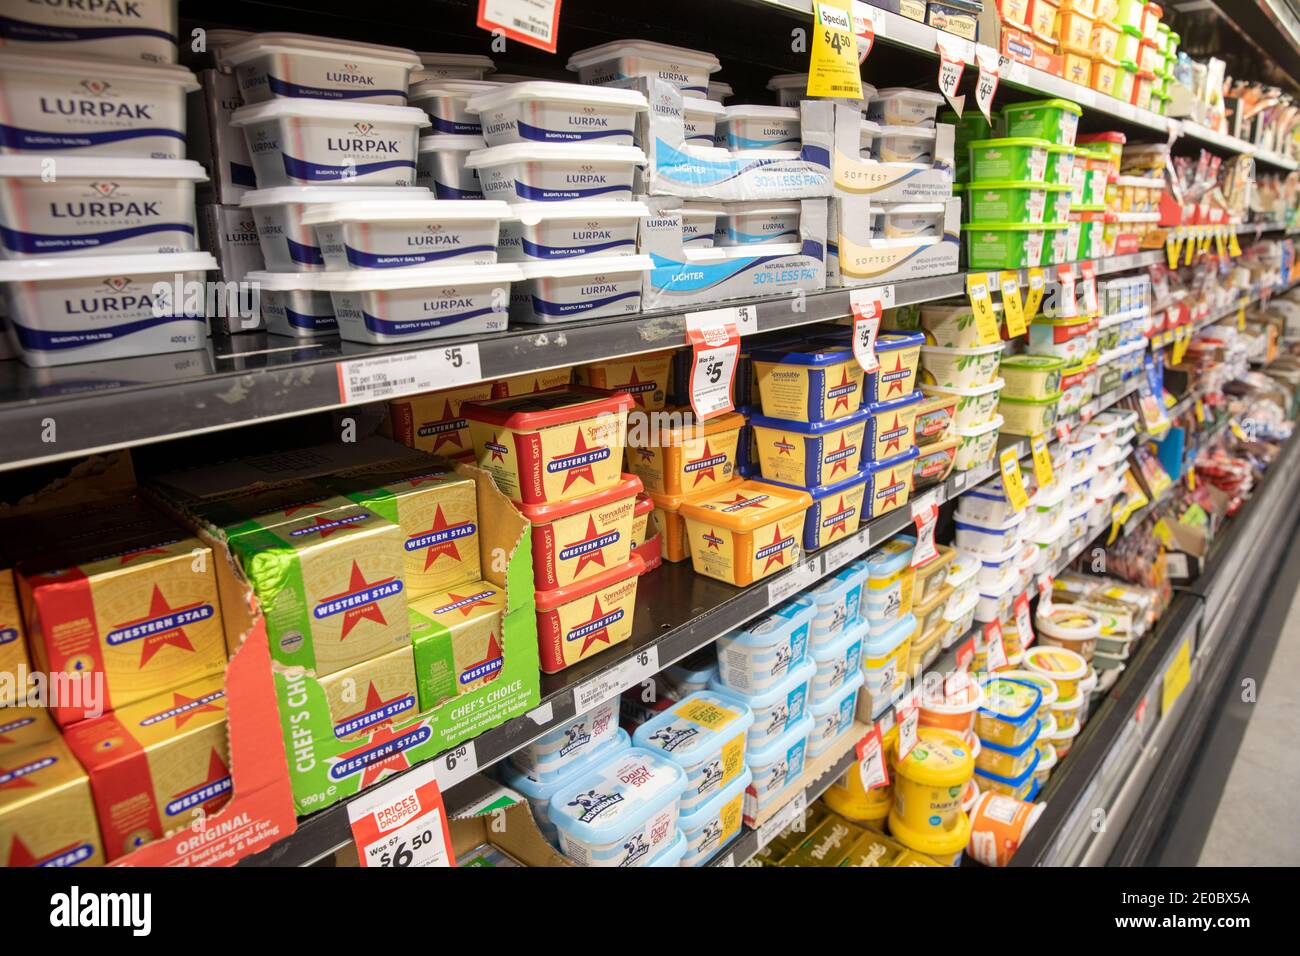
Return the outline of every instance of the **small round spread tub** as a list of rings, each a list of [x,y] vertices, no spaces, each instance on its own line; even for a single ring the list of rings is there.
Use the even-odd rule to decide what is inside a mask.
[[[472,152],[482,149],[481,137],[440,134],[420,138],[418,146],[416,182],[420,186],[432,190],[439,200],[481,200],[483,196],[477,173],[466,165],[466,158]],[[507,249],[518,244],[518,227],[512,232],[508,227],[514,224],[502,223],[500,256],[504,259],[508,258]]]
[[[197,313],[188,313],[186,303],[192,297],[173,291],[177,283],[203,288],[206,272],[217,269],[217,261],[206,252],[34,259],[0,262],[0,281],[8,283],[6,294],[10,338],[25,365],[43,367],[203,348],[209,332],[201,304]],[[154,291],[160,284],[170,291],[171,309]]]
[[[1043,693],[1033,684],[999,675],[985,680],[982,685],[985,699],[977,714],[975,727],[977,735],[985,742],[1008,748],[1018,747],[1038,730],[1038,717]]]
[[[918,405],[913,428],[916,444],[924,451],[929,451],[931,446],[950,441],[955,437],[953,433],[956,412],[960,398],[955,395],[936,392],[931,388],[921,388],[925,399]]]
[[[888,626],[911,612],[915,577],[911,562],[916,539],[905,535],[897,535],[853,565],[862,565],[867,573],[863,604],[864,615],[875,624]]]
[[[756,201],[729,202],[722,204],[722,214],[717,217],[714,236],[714,246],[738,246],[756,244],[790,243],[799,240],[801,208],[800,202]]]
[[[962,518],[987,525],[999,525],[1013,518],[1016,513],[1005,496],[999,481],[971,488],[960,495],[958,499],[957,515]]]
[[[693,566],[697,573],[741,587],[795,565],[801,558],[804,515],[813,502],[807,492],[756,481],[746,481],[737,486],[715,490],[713,494],[681,502],[679,512],[685,520]]]
[[[716,644],[720,682],[729,689],[744,695],[764,695],[781,684],[804,657],[809,641],[812,622],[816,614],[816,603],[806,595],[801,595],[743,629],[721,637]]]
[[[973,859],[985,866],[1002,867],[1009,865],[1016,851],[1045,809],[1046,804],[1015,800],[1001,793],[990,792],[980,794],[971,811],[971,832],[968,852]],[[1054,753],[1049,764],[1044,757],[1038,764],[1034,775],[1040,784],[1046,781],[1046,773],[1056,762]]]
[[[1007,136],[1011,138],[1027,138],[1044,140],[1057,145],[1074,146],[1079,118],[1082,114],[1082,107],[1072,102],[1060,98],[1018,103],[1006,106],[1002,112]]]
[[[259,307],[263,323],[267,331],[273,334],[302,338],[311,338],[338,335],[338,326],[331,294],[317,289],[316,277],[319,273],[279,273],[254,271],[246,274],[244,281],[257,284],[259,291]]]
[[[710,690],[695,692],[671,706],[637,728],[633,736],[633,746],[660,754],[678,765],[686,774],[686,787],[681,796],[681,812],[692,813],[742,774],[745,768],[746,735],[754,720],[753,712],[739,697]]]
[[[956,540],[957,547],[981,557],[1002,554],[1012,545],[1018,542],[1020,527],[1024,520],[1024,513],[1014,512],[999,520],[982,520],[960,513],[955,516]]]
[[[305,209],[300,222],[313,227],[316,240],[327,271],[354,269],[389,269],[446,264],[467,265],[494,265],[500,224],[511,212],[505,203],[486,201],[401,202],[388,199],[373,201],[351,199],[345,202],[326,203]]]
[[[793,107],[746,105],[735,105],[724,108],[725,144],[726,148],[733,151],[750,150],[774,150],[783,151],[796,150],[801,148],[800,111]]]
[[[1065,729],[1060,729],[1050,738],[1057,758],[1058,763],[1066,758],[1072,748],[1074,740],[1082,730],[1082,724],[1076,722],[1073,726]]]
[[[793,490],[805,490],[812,496],[812,504],[805,514],[802,540],[803,550],[811,552],[856,533],[863,516],[863,502],[868,476],[865,472],[855,471],[848,478],[809,488],[777,482],[764,478],[758,481]]]
[[[229,120],[232,126],[243,129],[259,187],[339,184],[343,186],[414,186],[419,129],[430,124],[425,112],[409,107],[302,99],[277,99],[236,109]]]
[[[878,402],[907,396],[913,392],[920,359],[920,351],[925,339],[921,333],[885,332],[877,336],[875,350],[880,366],[876,371],[865,375],[863,382],[863,408]]]
[[[551,797],[596,767],[630,749],[631,743],[629,734],[617,725],[617,713],[616,709],[612,735],[595,746],[581,748],[581,753],[565,766],[562,771],[544,778],[531,771],[523,770],[515,759],[518,755],[512,755],[502,769],[501,776],[502,782],[528,799],[533,817],[545,839],[553,846],[559,848],[559,834],[549,815]],[[611,703],[619,703],[615,697]]]
[[[978,467],[992,460],[997,444],[997,436],[1002,423],[1001,416],[995,416],[991,421],[971,429],[957,429],[958,444],[955,465],[956,470],[965,471]]]
[[[961,348],[925,345],[921,350],[921,382],[925,385],[936,385],[946,388],[970,389],[989,385],[997,379],[1004,344],[1000,341],[994,344]]]
[[[913,445],[902,454],[876,461],[864,463],[863,472],[868,475],[868,483],[863,502],[864,519],[877,517],[907,505],[912,489],[914,464],[920,453]]]
[[[537,626],[540,651],[540,668],[543,673],[555,673],[628,639],[631,635],[638,577],[645,564],[642,560],[634,551],[624,564],[611,567],[571,585],[536,592]]]
[[[864,682],[862,671],[853,671],[830,697],[819,704],[812,704],[809,709],[814,724],[808,735],[808,759],[815,759],[828,750],[852,729],[858,693]]]
[[[818,675],[818,664],[809,657],[794,662],[779,681],[763,692],[751,695],[739,692],[715,677],[709,684],[710,689],[736,698],[748,706],[753,714],[753,722],[748,730],[746,748],[750,751],[764,747],[784,734],[806,715],[814,678]]]
[[[625,474],[622,480],[612,488],[553,504],[520,505],[520,510],[532,525],[532,551],[536,590],[545,590],[571,585],[626,562],[630,553],[636,497],[642,489],[640,478]]]
[[[1057,701],[1067,701],[1077,696],[1080,682],[1087,676],[1089,669],[1087,662],[1082,656],[1064,647],[1039,645],[1026,651],[1024,665],[1027,670],[1053,681],[1058,689]]]
[[[740,832],[742,826],[745,792],[754,777],[747,767],[742,774],[718,794],[689,814],[684,813],[679,816],[680,839],[685,847],[676,865],[683,867],[696,867],[704,865],[716,852]],[[660,865],[657,861],[650,865]]]
[[[611,81],[635,77],[658,79],[668,83],[685,93],[704,97],[708,94],[709,75],[722,69],[719,60],[710,53],[639,40],[618,40],[576,52],[568,59],[567,70],[579,73],[579,83],[598,86],[608,85]]]
[[[927,832],[952,830],[958,819],[965,816],[961,808],[962,793],[972,777],[975,767],[971,749],[961,735],[945,729],[926,726],[918,729],[916,743],[906,757],[899,759],[896,746],[890,749],[889,758],[893,776],[894,805],[891,814],[891,823],[896,820],[913,831]]]
[[[863,642],[869,638],[869,631],[865,622],[860,622],[845,631],[838,639],[813,649],[812,658],[815,668],[809,700],[810,705],[815,708],[825,703],[838,693],[850,677],[860,674]]]
[[[920,321],[924,334],[926,344],[946,348],[975,348],[981,344],[972,308],[966,300],[954,301],[927,303],[920,307]],[[994,303],[993,307],[1000,326],[1002,323],[1002,303]]]
[[[1002,580],[992,585],[979,584],[978,588],[980,592],[974,616],[976,621],[983,624],[996,620],[1009,620],[1012,616],[1014,599],[1021,590],[1019,576],[1013,566]],[[1018,547],[1010,553],[1017,555],[1021,551]]]
[[[981,751],[976,760],[976,767],[981,771],[1007,778],[1019,777],[1033,762],[1037,754],[1037,746],[1042,723],[1039,718],[1031,735],[1021,743],[1013,747],[1005,747],[989,741],[982,741]]]
[[[1066,228],[1066,223],[1050,223],[1038,224],[1007,222],[999,223],[985,222],[968,226],[963,232],[966,242],[967,264],[970,269],[1013,269],[1037,267],[1044,264],[1044,252],[1056,231]]]
[[[805,592],[816,604],[817,608],[809,638],[809,648],[814,649],[834,642],[860,618],[862,609],[862,592],[866,577],[866,569],[855,562],[826,578]]]
[[[687,785],[685,772],[674,762],[650,751],[635,747],[611,756],[555,792],[548,807],[548,816],[559,832],[560,850],[578,865],[618,867],[645,865],[676,839],[680,800]]]
[[[861,409],[846,417],[827,422],[804,422],[754,415],[749,420],[757,447],[760,470],[765,479],[803,488],[813,488],[824,484],[842,481],[860,471],[869,410]]]
[[[955,589],[944,612],[944,618],[949,624],[949,631],[944,643],[945,648],[950,646],[970,631],[974,624],[974,619],[979,601],[979,594],[973,589]],[[963,600],[954,605],[951,601],[964,592]]]
[[[56,160],[57,177],[46,177],[43,157],[0,155],[0,259],[20,259],[36,256],[74,256],[189,252],[196,249],[194,183],[208,180],[204,168],[194,161],[70,156]]]
[[[61,158],[74,155],[115,156],[176,160],[185,159],[185,95],[200,88],[192,71],[174,65],[151,65],[21,53],[0,49],[0,112],[4,119],[0,154],[30,153]]]
[[[422,64],[411,76],[412,84],[427,79],[469,79],[482,80],[484,76],[495,72],[495,65],[490,57],[479,55],[421,51],[416,53]]]
[[[863,670],[866,692],[872,701],[874,711],[879,713],[890,700],[895,692],[901,689],[906,679],[912,639],[917,630],[917,619],[910,613],[905,613],[881,631],[871,631],[862,651]]]
[[[942,688],[940,695],[922,692],[918,717],[920,727],[937,729],[955,733],[964,740],[972,740],[976,713],[983,702],[983,691],[975,680],[967,680],[960,688],[950,693]]]
[[[987,181],[1006,181],[1040,183],[1046,182],[1046,175],[1049,141],[1043,139],[1022,137],[1005,137],[971,141],[967,146],[970,156],[972,184]]]
[[[510,763],[521,772],[543,782],[564,777],[571,773],[573,767],[603,746],[616,739],[619,733],[619,698],[615,697],[568,721],[563,726],[544,735],[510,755]]]
[[[720,102],[712,98],[702,98],[697,96],[683,97],[682,107],[684,132],[684,142],[689,145],[714,147],[719,122],[725,112]]]
[[[681,202],[680,212],[682,223],[682,243],[688,249],[712,248],[714,246],[717,221],[725,212],[724,204],[695,201]]]
[[[1083,723],[1084,709],[1088,694],[1080,693],[1071,699],[1057,702],[1051,705],[1051,713],[1056,723],[1057,733],[1070,730]]]
[[[465,159],[465,165],[476,171],[485,198],[514,202],[529,201],[565,201],[583,199],[631,199],[634,171],[645,164],[645,154],[638,147],[592,144],[529,142],[490,147],[472,152]]]
[[[1004,379],[998,378],[990,383],[967,388],[961,387],[947,387],[940,385],[923,385],[920,390],[926,395],[934,395],[947,397],[956,401],[954,420],[955,428],[968,430],[981,426],[991,420],[998,409],[999,397],[1004,387]]]
[[[917,126],[934,127],[936,111],[944,102],[944,97],[939,93],[903,88],[878,89],[871,98],[867,108],[867,118],[882,125]]]
[[[525,260],[553,261],[559,259],[630,256],[635,255],[638,229],[643,218],[649,215],[649,209],[643,203],[612,200],[590,200],[548,204],[529,203],[510,206],[511,218],[520,224],[522,253]]]
[[[744,419],[739,413],[727,413],[701,423],[688,408],[671,414],[682,424],[666,424],[645,437],[635,422],[629,437],[628,454],[629,470],[638,475],[649,491],[666,494],[691,494],[704,492],[729,481],[735,476],[738,446]],[[631,392],[635,398],[638,393],[624,384],[611,385],[592,379],[591,386]]]
[[[801,777],[808,755],[808,737],[814,726],[812,715],[807,714],[784,733],[764,747],[751,749],[746,756],[748,765],[753,777],[747,791],[755,799],[755,809],[758,813],[779,800],[785,791]]]
[[[428,90],[435,95],[426,100],[421,97],[429,84],[421,84],[411,90],[412,104],[428,103],[437,131],[453,133],[480,132],[489,147],[519,142],[564,143],[594,143],[606,145],[633,145],[636,116],[649,108],[645,97],[637,90],[585,87],[569,83],[539,81],[504,85],[486,84],[472,91],[467,102],[460,99],[457,103],[468,117],[474,117],[473,129],[443,128],[434,107],[451,97],[439,96],[433,88]]]
[[[974,227],[987,222],[1014,222],[1039,225],[1045,221],[1056,221],[1054,216],[1048,218],[1049,197],[1054,200],[1057,196],[1068,193],[1068,186],[1026,181],[983,181],[970,184],[963,192],[969,221]]]
[[[901,125],[881,125],[874,139],[876,143],[876,152],[880,162],[924,165],[928,166],[933,164],[936,138],[936,130],[932,127],[920,127]],[[922,233],[903,233],[889,236],[895,238]]]
[[[1069,649],[1087,661],[1091,660],[1102,627],[1100,615],[1077,605],[1064,605],[1053,609],[1049,615],[1038,614],[1035,624],[1042,644]]]
[[[870,413],[864,437],[864,459],[869,462],[879,462],[901,455],[914,448],[915,442],[913,433],[916,411],[924,397],[921,391],[913,391],[901,397],[876,402],[867,407]]]
[[[255,104],[278,98],[300,98],[404,106],[411,72],[421,68],[421,61],[414,52],[406,49],[289,33],[263,33],[221,49],[218,58],[222,69],[235,74],[244,103]]]
[[[321,273],[315,277],[316,288],[331,293],[340,335],[344,340],[374,344],[386,344],[505,331],[508,313],[501,307],[510,294],[511,284],[522,278],[519,267],[508,264],[480,266],[444,266],[389,270],[355,270]]]
[[[1001,399],[998,410],[1004,421],[1002,431],[1007,434],[1019,436],[1031,436],[1043,434],[1051,429],[1057,422],[1060,392],[1043,399],[1016,399],[1005,397]]]
[[[654,266],[649,255],[622,255],[618,256],[585,257],[521,263],[524,280],[512,293],[510,305],[511,319],[524,324],[546,324],[584,319],[635,314],[641,312],[641,293],[644,274]]]
[[[756,349],[750,355],[757,378],[764,416],[803,422],[828,422],[852,416],[860,409],[863,389],[863,370],[849,348],[826,348],[811,352],[789,351],[782,349]]]

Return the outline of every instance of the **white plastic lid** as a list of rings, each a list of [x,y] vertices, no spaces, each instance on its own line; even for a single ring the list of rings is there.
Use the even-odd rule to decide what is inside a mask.
[[[240,206],[247,208],[286,204],[329,203],[368,200],[401,201],[433,201],[435,197],[432,191],[424,187],[380,187],[286,186],[247,191],[241,197]]]
[[[523,272],[517,264],[500,263],[491,265],[464,265],[391,269],[353,270],[334,272],[319,272],[314,274],[315,287],[323,291],[363,291],[513,282],[523,278]]]
[[[877,90],[872,99],[885,100],[900,98],[911,98],[926,103],[940,104],[944,102],[944,96],[937,92],[924,91],[907,88],[886,88]]]
[[[720,202],[690,200],[680,202],[678,210],[686,215],[705,215],[716,216],[724,214],[725,206]]]
[[[723,81],[711,81],[708,85],[708,97],[711,101],[718,102],[730,98],[733,94],[733,89],[730,84]]]
[[[470,99],[466,106],[467,112],[478,113],[497,108],[503,104],[521,101],[545,101],[618,106],[641,111],[648,111],[648,101],[639,91],[628,89],[577,85],[579,84],[545,81],[530,81],[511,84],[477,84],[493,88],[479,92]],[[447,84],[453,81],[429,81]],[[416,95],[413,88],[412,97]]]
[[[231,114],[230,126],[241,127],[271,120],[291,118],[311,118],[337,120],[371,121],[422,127],[431,125],[431,120],[424,110],[412,107],[298,98],[280,98],[239,108]]]
[[[257,270],[245,273],[244,282],[255,284],[265,291],[277,292],[292,291],[321,291],[316,280],[324,272],[282,273]]]
[[[495,71],[495,63],[491,58],[482,55],[432,52],[421,51],[416,53],[424,69],[454,68],[479,69],[489,73]]]
[[[48,54],[32,54],[18,51],[0,50],[0,70],[21,70],[55,74],[61,77],[89,76],[127,81],[163,83],[181,86],[186,93],[198,90],[200,85],[193,72],[183,66],[166,64],[140,64],[85,57],[59,56]]]
[[[57,158],[56,169],[58,178],[152,179],[185,180],[196,182],[206,181],[208,177],[203,167],[193,160],[172,160],[118,157],[82,156],[69,156]],[[43,178],[45,171],[45,157],[33,155],[0,156],[0,177],[23,178]]]
[[[351,62],[406,66],[414,70],[422,65],[420,59],[412,50],[346,40],[291,33],[263,33],[217,52],[222,66],[236,66],[253,58],[270,53],[298,53],[336,55]]]
[[[995,415],[990,421],[978,426],[967,429],[960,428],[956,429],[958,435],[966,437],[976,437],[1001,428],[1005,419],[1000,415]]]
[[[728,120],[742,118],[793,120],[799,120],[801,115],[799,109],[792,107],[786,107],[759,105],[738,104],[731,106],[724,107],[724,114]]]
[[[530,225],[549,220],[619,218],[640,218],[649,215],[649,208],[640,202],[604,200],[575,200],[577,201],[521,203],[508,205],[508,218]],[[465,205],[481,205],[479,201],[470,200]]]
[[[0,261],[0,281],[17,282],[58,280],[139,274],[170,274],[186,272],[215,270],[219,267],[216,259],[207,252],[173,253],[60,258],[33,258],[20,260]]]
[[[408,92],[408,101],[413,101],[441,96],[455,95],[471,97],[501,88],[509,88],[509,86],[496,81],[478,80],[458,78],[436,78],[418,82],[411,86]]]
[[[883,137],[894,137],[906,139],[933,140],[936,135],[936,127],[905,126],[893,125],[884,125],[879,127],[879,135]]]
[[[646,155],[637,147],[627,146],[556,143],[511,143],[472,151],[465,161],[466,165],[475,168],[491,167],[516,162],[540,161],[602,162],[645,165]]]
[[[708,114],[715,117],[723,116],[726,112],[726,108],[721,103],[711,99],[696,97],[683,97],[683,111],[688,114]]]
[[[782,74],[771,77],[766,86],[767,90],[778,91],[787,89],[798,88],[806,90],[808,79],[808,73],[798,73],[796,74]],[[875,98],[877,94],[877,88],[864,81],[861,85],[863,101]]]
[[[686,260],[688,264],[700,264],[720,262],[736,259],[751,259],[761,253],[765,257],[795,256],[803,253],[802,244],[795,242],[782,243],[747,244],[735,246],[715,246],[707,248],[686,250]]]
[[[865,118],[860,121],[860,137],[873,139],[879,136],[884,128],[879,124],[873,121],[867,120]]]
[[[648,255],[635,255],[619,257],[579,257],[555,260],[521,263],[524,278],[568,278],[586,276],[649,271],[654,267],[652,258]]]
[[[463,152],[467,153],[484,148],[484,142],[481,136],[475,135],[447,134],[435,134],[428,136],[421,137],[418,144],[418,153],[425,153],[441,151]]]
[[[302,223],[309,224],[355,222],[488,221],[499,221],[510,217],[510,208],[505,202],[488,200],[438,200],[412,203],[408,201],[376,199],[352,199],[348,201],[321,203],[306,210],[302,216]]]
[[[575,72],[583,67],[622,56],[642,56],[694,65],[705,69],[710,73],[719,71],[722,67],[717,57],[710,53],[672,46],[648,41],[620,40],[581,50],[573,54],[567,64],[567,69]]]
[[[931,391],[940,395],[953,395],[963,397],[974,397],[986,395],[992,392],[1001,390],[1005,384],[1004,379],[998,378],[986,385],[968,387],[954,386],[944,386],[927,384],[923,387],[923,391]]]
[[[802,207],[798,200],[785,201],[759,200],[745,200],[723,203],[723,214],[728,215],[781,215],[800,214]]]
[[[939,355],[946,353],[965,356],[990,354],[996,351],[1001,352],[1006,344],[1000,341],[992,344],[968,347],[949,347],[925,344],[921,346],[922,352]]]
[[[950,622],[959,621],[972,611],[979,602],[980,596],[977,589],[971,589],[961,603],[958,609],[950,614],[946,606],[943,616],[944,620]]]

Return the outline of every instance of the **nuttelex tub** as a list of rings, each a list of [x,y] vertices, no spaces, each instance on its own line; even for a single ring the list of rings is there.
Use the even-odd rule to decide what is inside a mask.
[[[805,550],[811,552],[857,532],[863,513],[863,499],[869,474],[858,470],[845,479],[841,479],[833,483],[809,488],[761,479],[763,483],[792,490],[806,490],[812,498],[812,505],[805,513],[802,542]]]
[[[637,498],[642,489],[641,480],[634,475],[624,475],[621,481],[609,489],[550,504],[521,505],[520,510],[532,525],[532,548],[535,585],[539,591],[575,584],[627,562],[633,542],[633,528]]]
[[[633,736],[634,746],[659,754],[680,766],[686,775],[686,787],[681,796],[681,812],[691,814],[744,773],[747,733],[754,720],[752,711],[740,698],[710,690],[694,692],[638,727]]]
[[[679,509],[685,523],[695,572],[739,586],[746,586],[769,575],[793,566],[802,556],[801,540],[805,513],[813,502],[807,492],[751,480],[733,488],[721,489],[709,496],[682,502]]]
[[[758,415],[751,416],[750,422],[758,449],[759,466],[764,479],[804,488],[810,488],[846,480],[859,471],[863,453],[864,435],[870,413],[864,408],[849,415],[829,422],[804,422]]]
[[[870,414],[864,438],[864,457],[867,462],[879,462],[905,453],[914,447],[914,423],[917,411],[924,396],[920,391],[912,391],[901,397],[875,402],[867,408]]]
[[[479,465],[489,472],[505,495],[522,504],[542,504],[570,499],[614,486],[620,478],[627,419],[633,400],[628,394],[608,394],[595,389],[575,387],[487,402],[465,402],[460,415],[468,421]]]
[[[667,397],[673,350],[607,360],[580,366],[576,369],[576,380],[578,384],[611,391],[625,392],[633,397],[636,409],[654,411],[663,409]]]
[[[849,348],[830,348],[807,352],[772,349],[754,350],[752,359],[758,378],[763,414],[772,417],[804,422],[825,422],[850,416],[861,406],[863,370]]]
[[[556,673],[573,664],[628,639],[631,635],[637,585],[644,563],[639,555],[631,553],[626,563],[603,570],[575,584],[538,592],[536,598],[540,669],[545,673]]]
[[[877,517],[906,505],[912,489],[914,463],[918,456],[918,450],[913,446],[900,455],[865,464],[863,470],[868,476],[867,486],[863,501],[864,519]]]
[[[735,476],[740,435],[745,423],[742,415],[732,412],[704,421],[699,421],[689,408],[669,411],[670,420],[661,423],[634,411],[629,416],[627,462],[629,470],[639,476],[648,491],[670,495],[700,493],[727,482]]]

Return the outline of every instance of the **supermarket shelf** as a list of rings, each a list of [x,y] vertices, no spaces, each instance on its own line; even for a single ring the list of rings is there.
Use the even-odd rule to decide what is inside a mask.
[[[1289,171],[1294,171],[1300,168],[1300,163],[1293,159],[1289,158],[1270,150],[1264,150],[1256,149],[1254,156],[1256,160]]]
[[[1187,121],[1182,121],[1180,125],[1182,135],[1236,154],[1249,155],[1256,155],[1256,146],[1242,139],[1217,132],[1201,125]]]

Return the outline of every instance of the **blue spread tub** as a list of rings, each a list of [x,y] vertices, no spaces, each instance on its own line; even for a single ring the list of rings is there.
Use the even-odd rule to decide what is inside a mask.
[[[757,376],[763,414],[770,417],[807,422],[831,421],[852,415],[862,404],[863,371],[849,347],[834,347],[811,351],[786,351],[772,348],[755,350],[751,356]]]
[[[753,721],[747,735],[746,750],[761,748],[784,733],[807,714],[812,681],[817,672],[817,664],[810,658],[805,658],[791,668],[785,679],[765,692],[754,695],[744,695],[715,680],[710,689],[735,697],[747,705],[753,714]]]
[[[802,542],[805,550],[811,552],[854,534],[858,530],[864,509],[863,500],[868,479],[867,473],[857,471],[845,480],[806,489],[813,499],[813,505],[805,512]],[[783,487],[806,490],[801,486],[764,478],[758,480]]]
[[[864,622],[854,622],[837,641],[814,649],[815,677],[813,681],[810,702],[813,707],[823,704],[838,692],[851,677],[861,672],[862,644],[868,632]]]
[[[863,463],[863,472],[870,477],[864,497],[863,520],[879,516],[905,506],[909,499],[913,482],[913,462],[919,455],[918,449],[914,445],[902,454],[882,460]]]
[[[919,391],[911,391],[903,396],[874,403],[867,407],[870,414],[864,437],[864,461],[881,461],[904,453],[915,446],[914,427],[917,410],[925,395]]]
[[[676,832],[676,836],[668,846],[660,851],[646,866],[653,867],[675,868],[684,865],[682,861],[689,848],[688,840],[680,827]]]
[[[740,832],[743,818],[743,807],[745,791],[752,779],[752,772],[746,769],[743,774],[693,813],[679,817],[678,825],[687,845],[678,864],[682,866],[700,866]]]
[[[760,695],[781,683],[804,658],[817,605],[810,597],[800,595],[744,628],[718,639],[716,643],[720,683],[730,690],[749,695]]]
[[[742,773],[745,765],[746,735],[753,722],[753,713],[739,698],[708,690],[697,692],[674,704],[637,728],[633,736],[634,746],[660,753],[680,766],[686,773],[687,786],[681,797],[681,812],[691,813]]]
[[[842,634],[860,615],[863,589],[866,579],[866,570],[849,565],[834,575],[824,579],[805,593],[815,601],[817,608],[810,633],[809,648],[814,650],[838,639]]]
[[[516,770],[540,782],[553,781],[568,775],[572,767],[617,736],[619,720],[619,699],[616,697],[602,703],[585,713],[578,715],[560,727],[544,735],[509,756],[509,761]]]
[[[802,775],[806,760],[808,736],[814,725],[814,720],[809,714],[764,748],[751,750],[748,756],[748,766],[754,776],[749,788],[754,799],[752,807],[747,807],[747,813],[761,813],[764,808],[770,805],[793,783]]]
[[[868,693],[877,709],[882,709],[879,705],[888,702],[905,677],[911,639],[917,627],[917,619],[909,612],[879,632],[870,632],[862,648],[863,671]]]
[[[1021,800],[1028,800],[1036,782],[1033,778],[1041,757],[1036,748],[1032,760],[1027,768],[1015,778],[1009,778],[976,768],[975,775],[980,791],[991,790]]]
[[[858,691],[865,681],[861,671],[856,671],[846,679],[840,688],[825,701],[809,708],[815,724],[809,735],[808,759],[815,759],[827,750],[843,735],[849,731],[853,722]]]
[[[522,794],[529,802],[534,817],[543,836],[555,847],[559,847],[558,831],[549,816],[549,805],[553,795],[614,754],[627,750],[632,746],[628,732],[618,728],[611,739],[591,750],[578,760],[568,765],[563,773],[544,780],[521,770],[509,762],[503,763],[500,775],[503,783]]]
[[[864,451],[864,435],[870,413],[865,409],[859,409],[853,413],[829,422],[805,422],[753,414],[749,423],[753,430],[758,456],[757,464],[764,478],[807,489],[843,479],[859,471]]]

